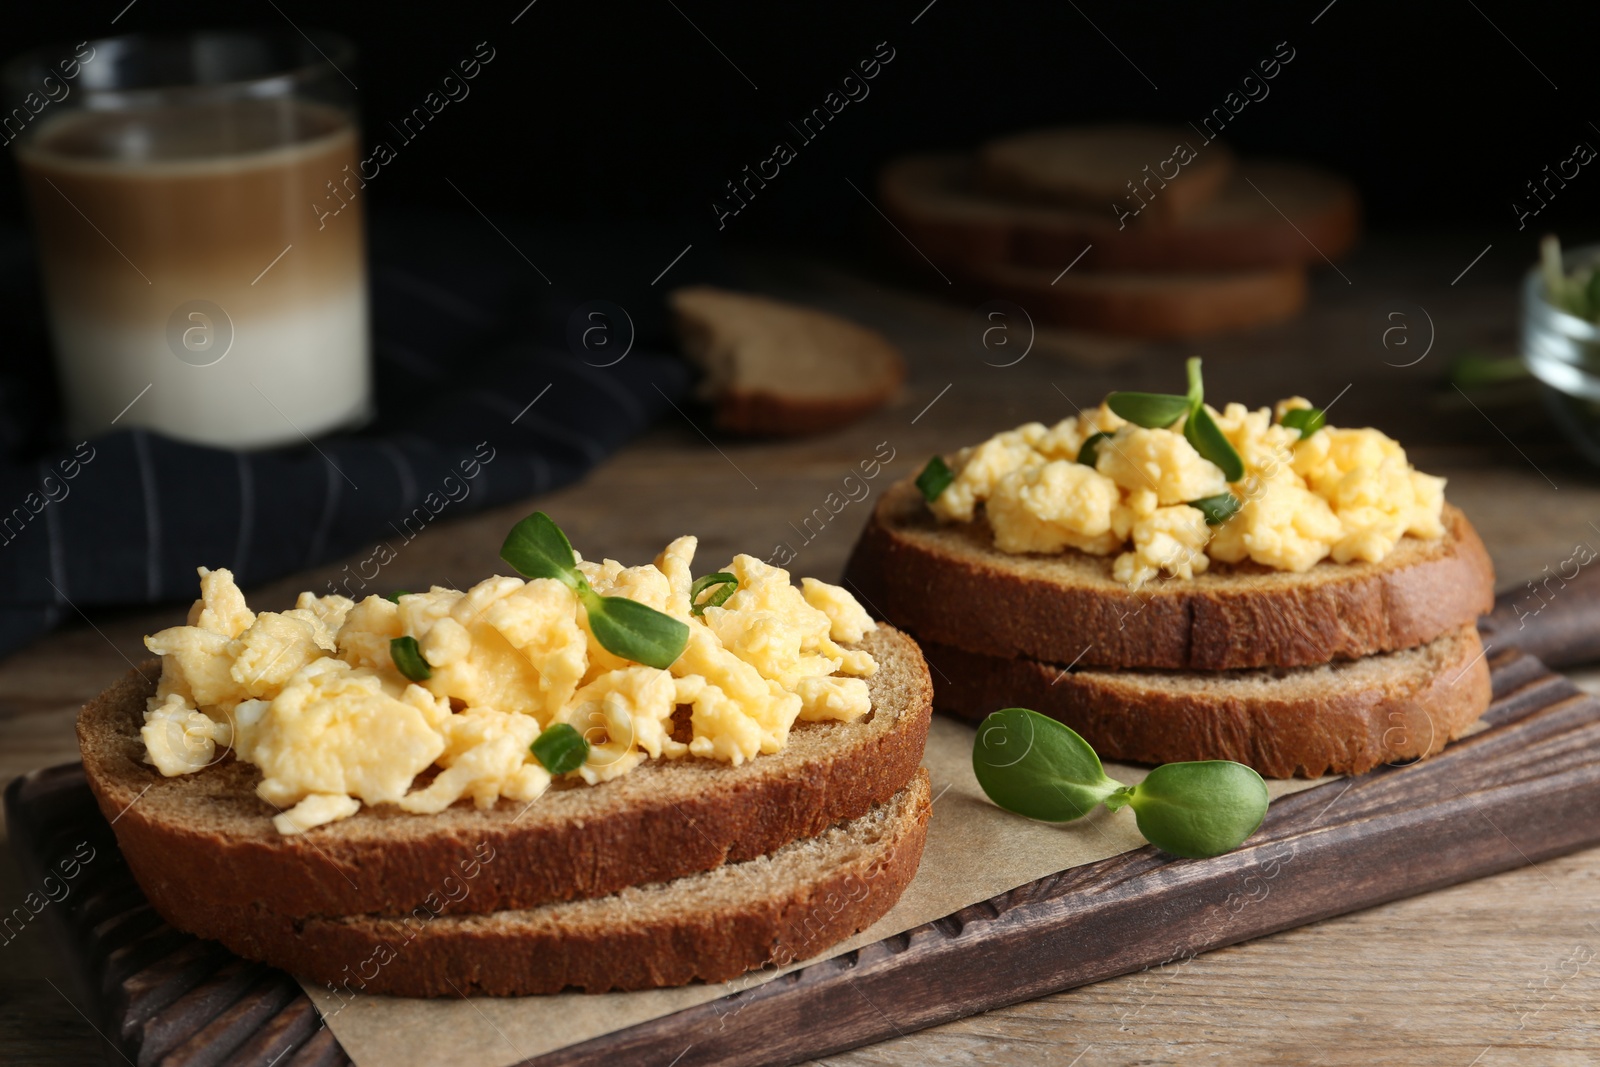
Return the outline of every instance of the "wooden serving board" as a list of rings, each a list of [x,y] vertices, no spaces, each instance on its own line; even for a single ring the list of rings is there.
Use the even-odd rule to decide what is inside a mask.
[[[1495,696],[1485,729],[1421,763],[1379,770],[1287,796],[1273,804],[1260,831],[1236,852],[1208,860],[1175,859],[1149,847],[1047,877],[918,928],[737,994],[528,1061],[538,1067],[656,1063],[667,1066],[794,1063],[992,1008],[1190,957],[1204,951],[1600,844],[1600,703],[1526,653],[1506,648],[1490,654]],[[73,962],[96,1025],[133,1064],[179,1067],[219,1064],[302,1067],[350,1062],[297,984],[286,975],[174,930],[152,912],[122,861],[77,764],[37,771],[12,783],[5,796],[9,833],[28,885],[38,885],[65,857],[94,848],[63,901],[45,906],[37,920],[54,925]]]

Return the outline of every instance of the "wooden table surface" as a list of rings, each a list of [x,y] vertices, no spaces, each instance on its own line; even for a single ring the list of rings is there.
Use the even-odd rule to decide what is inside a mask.
[[[797,552],[791,571],[835,580],[870,504],[850,503],[807,541],[802,524],[860,461],[893,453],[871,492],[915,471],[928,456],[1029,419],[1053,421],[1119,387],[1182,391],[1181,356],[1204,355],[1209,398],[1261,405],[1296,392],[1332,409],[1336,425],[1376,424],[1407,444],[1419,468],[1450,477],[1448,494],[1478,524],[1506,589],[1566,559],[1579,541],[1600,547],[1600,473],[1572,458],[1529,397],[1513,391],[1467,399],[1444,381],[1446,362],[1465,350],[1511,351],[1520,253],[1506,242],[1453,286],[1449,282],[1489,239],[1453,236],[1370,241],[1336,272],[1318,272],[1310,311],[1292,323],[1244,335],[1180,345],[1110,344],[1043,331],[1019,363],[1027,326],[1011,322],[1011,348],[982,348],[976,303],[939,302],[906,285],[924,280],[912,272],[751,259],[750,285],[833,309],[879,327],[903,346],[912,363],[911,380],[895,404],[843,432],[795,442],[708,441],[688,419],[674,415],[579,485],[539,499],[585,555],[640,563],[678,533],[697,532],[708,565],[741,550],[766,557],[782,542]],[[1029,1002],[829,1058],[828,1064],[1282,1064],[1571,1065],[1600,1062],[1600,855],[1597,849],[1204,955],[1187,963]],[[181,617],[182,604],[153,610],[97,613],[0,662],[0,778],[75,758],[74,710],[144,654],[140,637]],[[70,1000],[44,930],[34,926],[0,950],[0,1063],[94,1063],[102,1043]],[[501,568],[496,551],[507,526],[531,508],[521,505],[429,528],[385,569],[380,592],[438,581],[461,586]],[[254,607],[285,605],[302,588],[321,589],[336,565],[249,591]],[[0,904],[18,903],[27,892],[8,857],[0,859]]]

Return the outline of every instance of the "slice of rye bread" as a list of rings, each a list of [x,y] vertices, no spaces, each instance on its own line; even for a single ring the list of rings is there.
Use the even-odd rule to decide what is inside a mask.
[[[260,770],[230,757],[193,774],[168,779],[142,761],[141,714],[159,671],[155,660],[144,666],[150,682],[133,672],[81,710],[78,731],[86,776],[138,882],[152,898],[179,900],[203,888],[211,897],[288,916],[404,914],[430,900],[453,912],[486,912],[610,894],[626,886],[666,880],[753,858],[857,816],[899,791],[920,766],[931,712],[931,691],[925,662],[912,639],[882,625],[862,642],[880,665],[868,684],[874,711],[854,723],[797,723],[784,749],[735,766],[699,758],[649,760],[613,781],[593,786],[560,782],[532,804],[503,799],[486,811],[465,800],[436,815],[415,815],[382,804],[300,835],[281,836],[270,822],[277,810],[255,796]],[[489,849],[495,858],[473,878],[467,898],[451,903],[445,883]]]
[[[1117,226],[1114,214],[1103,208],[1091,211],[1008,203],[974,189],[975,160],[970,156],[942,154],[903,157],[882,169],[878,185],[884,210],[933,261],[946,264],[1008,263],[1059,270],[1070,263],[1077,269],[1230,270],[1310,264],[1348,251],[1359,231],[1360,206],[1351,183],[1328,172],[1294,163],[1245,161],[1216,197],[1182,222],[1168,226]]]
[[[1000,195],[1094,210],[1109,210],[1121,204],[1130,214],[1137,212],[1130,224],[1158,225],[1189,217],[1217,194],[1235,167],[1233,154],[1219,142],[1207,145],[1171,177],[1159,174],[1161,162],[1172,159],[1176,149],[1190,139],[1190,132],[1181,128],[1137,125],[1106,125],[1045,129],[1024,132],[987,143],[979,151],[979,186]]]
[[[1073,669],[1029,659],[1003,659],[927,642],[923,647],[935,674],[935,709],[975,722],[1003,707],[1024,706],[1066,723],[1088,740],[1102,758],[1142,763],[1224,759],[1245,763],[1269,778],[1316,777],[1329,773],[1360,774],[1384,762],[1407,761],[1432,755],[1465,732],[1487,709],[1491,695],[1489,670],[1475,626],[1465,624],[1421,646],[1317,666],[1204,672]]]
[[[705,371],[701,394],[713,404],[713,420],[718,429],[748,435],[789,436],[818,432],[848,423],[888,402],[905,378],[905,361],[897,348],[879,333],[832,314],[770,298],[699,286],[673,291],[670,300],[684,353]]]
[[[1304,305],[1307,291],[1305,269],[1298,266],[1212,273],[1188,272],[1087,271],[1080,268],[1064,273],[1056,270],[991,263],[957,268],[958,280],[972,298],[1006,298],[1024,307],[1032,318],[1042,323],[1114,335],[1152,339],[1194,338],[1281,321],[1296,315]]]
[[[940,524],[933,515],[909,479],[892,486],[880,499],[852,554],[845,577],[871,611],[925,640],[986,654],[1084,666],[1204,670],[1306,666],[1421,645],[1470,623],[1493,606],[1493,570],[1483,543],[1459,509],[1444,505],[1445,536],[1432,540],[1404,537],[1383,562],[1321,563],[1306,573],[1279,571],[1251,562],[1218,564],[1192,579],[1154,580],[1135,593],[1112,576],[1114,558],[1071,551],[1055,555],[1013,555],[995,549],[987,522]]]
[[[664,883],[626,888],[611,896],[480,915],[435,915],[422,908],[408,916],[294,919],[233,904],[209,887],[171,887],[150,899],[158,913],[175,926],[219,942],[238,953],[330,986],[341,998],[355,992],[423,997],[483,994],[502,996],[552,993],[570,987],[597,992],[725,981],[754,968],[809,958],[874,923],[891,908],[915,873],[922,853],[931,806],[928,773],[920,769],[903,789],[858,817],[765,855]]]

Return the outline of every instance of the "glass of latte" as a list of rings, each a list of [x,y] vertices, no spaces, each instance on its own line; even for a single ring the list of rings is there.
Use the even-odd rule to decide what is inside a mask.
[[[71,432],[79,437],[139,426],[193,443],[245,449],[290,444],[364,421],[370,411],[370,361],[363,216],[350,44],[329,34],[217,31],[116,38],[35,50],[5,67],[8,112],[0,114],[0,141],[12,143],[33,212],[54,350]],[[329,201],[350,209],[330,214]]]

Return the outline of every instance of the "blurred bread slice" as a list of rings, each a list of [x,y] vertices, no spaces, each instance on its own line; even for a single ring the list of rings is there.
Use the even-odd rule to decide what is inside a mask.
[[[890,163],[880,174],[879,189],[884,210],[917,247],[937,264],[1005,263],[1059,269],[1075,261],[1074,269],[1233,270],[1317,263],[1340,256],[1352,246],[1359,230],[1360,204],[1352,186],[1342,178],[1316,168],[1285,162],[1242,162],[1217,196],[1187,218],[1168,226],[1130,226],[1120,229],[1106,204],[1092,210],[1005,201],[976,189],[977,159],[956,153],[907,156]]]
[[[701,395],[713,405],[716,428],[735,433],[774,436],[793,436],[824,431],[853,421],[887,402],[905,378],[905,362],[899,350],[879,333],[831,314],[770,298],[699,286],[673,291],[670,301],[683,351],[706,372]]]
[[[1234,156],[1219,142],[1193,148],[1194,132],[1178,127],[1107,125],[1034,130],[992,141],[980,150],[980,185],[991,192],[1014,198],[1110,212],[1115,204],[1138,214],[1130,221],[1139,225],[1162,225],[1188,217],[1217,194],[1233,170]],[[1174,161],[1179,155],[1189,160],[1185,165]],[[1169,178],[1163,170],[1177,171]]]
[[[1013,300],[1041,323],[1116,335],[1153,339],[1193,338],[1290,319],[1303,307],[1306,296],[1305,268],[1294,266],[1236,272],[1171,272],[1089,271],[1078,267],[1063,274],[1052,270],[993,263],[972,265],[961,272],[972,295]]]

